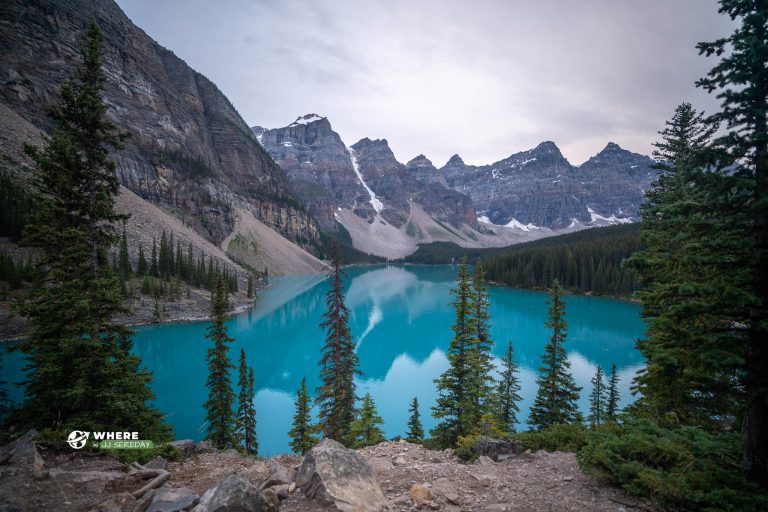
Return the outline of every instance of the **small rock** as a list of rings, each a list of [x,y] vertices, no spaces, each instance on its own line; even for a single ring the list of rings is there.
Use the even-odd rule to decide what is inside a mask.
[[[269,503],[277,509],[279,507],[280,501],[277,491],[273,488],[269,488],[262,491],[264,496]]]
[[[142,465],[148,469],[152,469],[167,470],[168,464],[168,460],[167,462],[163,457],[159,456]]]
[[[562,480],[566,482],[569,482],[575,479],[574,478],[573,476],[564,476]]]
[[[455,505],[462,505],[463,501],[459,495],[454,493],[449,493],[444,495],[445,498],[448,503]]]
[[[426,486],[419,484],[413,484],[410,489],[409,493],[412,499],[416,502],[422,504],[427,504],[433,500],[433,496],[431,491]]]
[[[407,459],[401,454],[397,454],[392,460],[393,465],[398,466],[403,466],[409,463],[408,462]]]
[[[434,510],[438,510],[440,507],[440,506],[437,502],[433,501],[432,500],[429,504],[429,507]]]
[[[176,488],[171,489],[165,488],[155,490],[151,502],[144,512],[177,512],[189,509],[198,504],[200,498],[194,490],[186,487]]]
[[[282,484],[284,485],[279,485],[271,487],[271,489],[275,490],[280,501],[282,501],[288,498],[289,496],[289,489],[290,485],[286,484]]]
[[[493,465],[494,461],[489,457],[485,455],[482,455],[477,459],[476,464],[481,465]]]
[[[288,490],[289,493],[293,493],[294,492],[296,488],[296,484],[295,482],[291,482],[289,485]]]
[[[250,512],[276,512],[277,508],[265,498],[258,488],[245,477],[234,474],[224,479],[203,494],[198,505],[194,508],[194,512],[223,512],[227,511]]]
[[[292,483],[294,479],[290,471],[281,464],[275,461],[270,461],[270,476],[260,484],[259,488],[264,489],[278,485],[282,485],[284,484],[288,485]]]
[[[184,457],[188,457],[194,453],[195,449],[195,444],[193,440],[189,439],[185,439],[183,440],[177,440],[170,443],[170,445],[175,447],[181,452]]]
[[[226,450],[220,454],[224,457],[231,458],[238,458],[241,456],[239,452],[235,449],[231,448]]]

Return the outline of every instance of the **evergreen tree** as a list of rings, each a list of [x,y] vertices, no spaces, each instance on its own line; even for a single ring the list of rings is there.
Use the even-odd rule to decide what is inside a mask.
[[[605,384],[604,373],[601,367],[598,365],[595,375],[591,381],[592,387],[592,391],[589,398],[590,404],[590,413],[588,420],[592,427],[599,426],[606,422],[607,411],[607,392]]]
[[[406,436],[407,441],[414,443],[421,443],[424,439],[424,431],[420,417],[418,397],[414,397],[409,408],[410,415],[408,423],[408,429]]]
[[[380,426],[384,423],[382,418],[378,414],[375,404],[370,394],[366,393],[362,400],[362,404],[354,421],[351,423],[348,436],[348,444],[354,448],[359,448],[374,445],[379,443],[385,441],[384,433]]]
[[[126,225],[124,220],[122,235],[120,241],[119,257],[118,266],[121,279],[125,281],[131,278],[132,273],[132,269],[129,258],[126,231]]]
[[[494,380],[491,373],[494,367],[492,352],[493,341],[490,335],[490,320],[488,292],[482,263],[476,263],[472,278],[472,304],[475,332],[475,344],[471,351],[469,361],[472,366],[470,372],[467,391],[472,403],[473,409],[477,411],[480,416],[489,412],[494,390],[493,388]],[[473,423],[472,428],[477,425],[478,417]]]
[[[248,455],[258,455],[258,443],[256,433],[256,414],[253,403],[255,395],[254,392],[254,380],[253,369],[247,366],[245,349],[241,347],[239,365],[239,395],[237,416],[238,430],[243,447]]]
[[[247,288],[247,298],[253,298],[253,279],[251,274],[248,275]]]
[[[521,399],[519,392],[521,388],[519,382],[517,375],[517,366],[514,360],[513,346],[510,340],[505,355],[502,361],[502,369],[500,375],[500,379],[497,386],[495,398],[495,418],[499,427],[506,432],[515,432],[515,426],[518,422],[517,415],[519,411],[518,403]]]
[[[320,325],[326,332],[326,339],[319,364],[321,368],[321,384],[317,391],[316,403],[320,406],[319,414],[320,424],[325,437],[341,442],[347,441],[351,424],[355,417],[355,388],[354,377],[360,374],[358,359],[348,322],[349,312],[344,302],[342,283],[342,272],[338,247],[335,243],[332,249],[331,272],[331,287],[326,296],[326,311],[323,315],[323,321]]]
[[[306,384],[306,378],[303,378],[299,389],[297,393],[292,429],[288,433],[291,438],[290,445],[294,452],[303,455],[313,447],[319,440],[315,435],[318,429],[311,422],[311,399]]]
[[[720,207],[725,206],[725,221],[720,229],[711,234],[712,238],[732,254],[721,254],[718,263],[730,270],[735,254],[739,257],[734,266],[745,268],[747,275],[744,283],[736,281],[722,292],[727,295],[741,291],[729,298],[745,312],[746,340],[739,339],[730,347],[726,338],[713,352],[724,351],[727,357],[743,355],[743,384],[746,396],[746,411],[744,419],[744,450],[742,463],[748,478],[764,486],[768,486],[768,343],[768,260],[768,100],[768,2],[764,0],[721,0],[719,11],[740,24],[730,36],[713,42],[698,43],[700,53],[721,57],[720,62],[696,85],[710,92],[718,91],[722,110],[711,117],[711,122],[723,122],[729,131],[714,142],[720,153],[717,160],[721,167],[733,161],[740,162],[737,172],[709,173],[716,176],[720,173],[727,178],[713,182],[705,175],[704,185],[710,185],[711,200]]]
[[[143,246],[139,245],[139,255],[137,267],[137,275],[141,276],[145,276],[148,272],[148,264],[144,253]]]
[[[14,413],[7,426],[18,431],[30,428],[59,431],[84,430],[138,430],[148,438],[163,442],[170,437],[170,429],[163,423],[161,412],[146,405],[155,397],[150,390],[151,374],[141,368],[140,357],[131,354],[131,330],[113,320],[124,309],[120,281],[107,261],[107,253],[119,240],[115,224],[125,219],[113,209],[119,189],[114,163],[109,158],[110,152],[119,149],[127,135],[119,132],[106,118],[107,107],[101,96],[106,79],[102,66],[103,34],[91,21],[80,45],[81,62],[61,89],[61,103],[49,110],[55,128],[43,149],[25,148],[37,166],[33,181],[38,194],[36,213],[23,233],[25,243],[38,247],[41,254],[35,265],[36,278],[29,297],[19,308],[31,323],[31,333],[19,346],[26,356],[25,402]]]
[[[157,246],[155,238],[153,236],[153,240],[152,249],[150,263],[150,275],[154,277],[158,277],[159,275],[158,263],[157,252]]]
[[[723,209],[708,196],[702,181],[712,184],[731,180],[722,174],[704,170],[706,148],[716,127],[708,123],[690,104],[684,103],[677,107],[672,118],[660,133],[662,140],[656,143],[654,155],[659,161],[660,177],[641,207],[642,223],[641,238],[646,247],[627,261],[636,269],[646,287],[639,293],[648,325],[646,337],[637,343],[648,362],[635,380],[635,389],[641,396],[634,409],[659,421],[672,416],[676,422],[714,427],[724,418],[733,417],[741,400],[736,373],[744,354],[740,352],[739,334],[725,326],[741,316],[739,302],[733,299],[744,283],[743,267],[719,261],[734,245],[729,231],[730,242],[714,234],[730,227],[723,223]],[[725,258],[736,262],[744,259],[732,254]]]
[[[537,379],[538,389],[536,397],[530,413],[529,424],[534,428],[539,430],[555,424],[575,423],[580,416],[577,407],[577,402],[581,388],[577,387],[570,373],[570,364],[566,357],[566,352],[563,346],[567,335],[567,324],[565,318],[565,301],[563,296],[564,292],[559,282],[555,279],[549,291],[550,296],[549,303],[547,327],[552,328],[552,334],[546,346],[542,359],[543,364],[540,368],[540,374]]]
[[[605,418],[606,422],[615,423],[618,418],[619,408],[618,410],[619,396],[618,385],[619,379],[616,364],[612,364],[611,373],[609,378],[608,391],[605,414]]]
[[[459,437],[469,433],[474,425],[479,421],[481,414],[468,392],[467,385],[472,377],[474,350],[477,345],[476,330],[473,304],[474,300],[471,280],[469,275],[466,257],[463,257],[459,266],[456,287],[451,290],[454,298],[451,304],[454,308],[456,319],[452,327],[454,335],[448,350],[447,357],[451,366],[435,381],[438,392],[436,404],[432,409],[433,416],[440,421],[430,433],[439,446],[448,447],[454,446]]]
[[[232,388],[230,376],[230,370],[235,368],[229,356],[229,344],[234,340],[228,334],[225,324],[229,309],[229,303],[223,281],[219,279],[212,293],[211,304],[211,322],[206,337],[213,341],[213,345],[207,352],[208,375],[207,384],[209,391],[209,396],[204,405],[207,414],[206,418],[208,423],[206,439],[211,440],[215,446],[221,449],[235,446],[236,439],[235,426],[236,421],[233,409],[235,394]]]

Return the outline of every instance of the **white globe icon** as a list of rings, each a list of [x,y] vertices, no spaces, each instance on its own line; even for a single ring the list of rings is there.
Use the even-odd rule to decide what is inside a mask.
[[[86,443],[89,436],[89,432],[79,431],[75,430],[77,431],[73,431],[68,435],[67,442],[72,448],[76,449],[80,449],[84,447]]]

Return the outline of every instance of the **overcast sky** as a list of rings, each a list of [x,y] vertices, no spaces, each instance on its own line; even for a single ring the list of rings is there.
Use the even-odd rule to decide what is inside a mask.
[[[117,0],[129,17],[152,37],[216,83],[229,98],[249,125],[281,128],[307,112],[325,116],[349,146],[363,137],[386,138],[402,163],[422,152],[440,168],[455,152],[472,164],[490,163],[549,139],[555,142],[572,163],[579,164],[612,141],[629,150],[650,154],[657,133],[676,105],[685,100],[711,112],[718,101],[693,85],[716,61],[697,55],[695,43],[729,35],[733,26],[729,18],[717,14],[716,0],[277,0]]]

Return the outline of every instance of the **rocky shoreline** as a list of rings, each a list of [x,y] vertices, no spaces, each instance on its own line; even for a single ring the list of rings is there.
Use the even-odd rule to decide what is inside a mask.
[[[181,461],[169,462],[159,457],[144,464],[124,464],[108,453],[56,453],[43,449],[28,438],[23,442],[0,449],[0,510],[29,512],[43,510],[117,512],[234,511],[329,511],[352,512],[438,510],[462,512],[487,511],[595,511],[627,512],[631,510],[651,511],[655,509],[622,490],[581,472],[573,453],[539,451],[480,457],[475,463],[464,463],[451,450],[435,451],[403,441],[390,441],[358,450],[350,450],[331,440],[324,440],[304,456],[280,455],[267,460],[241,456],[236,450],[217,451],[208,442],[178,441],[173,443],[183,455]]]

